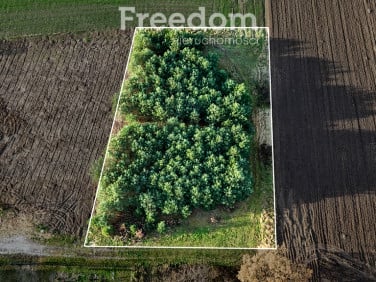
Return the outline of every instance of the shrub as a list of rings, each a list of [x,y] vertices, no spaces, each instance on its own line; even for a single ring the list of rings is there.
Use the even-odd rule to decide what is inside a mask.
[[[157,229],[158,233],[162,234],[163,233],[166,231],[166,226],[165,221],[160,221],[157,226]]]
[[[137,228],[133,223],[130,227],[130,232],[132,236],[135,236],[137,231]]]
[[[104,237],[108,237],[112,235],[113,235],[113,227],[108,225],[106,225],[101,228],[101,232]]]
[[[243,261],[239,272],[238,273],[237,277],[240,281],[245,282],[268,281],[272,282],[279,281],[308,281],[312,275],[312,270],[301,264],[294,264],[287,258],[276,252],[269,251],[271,252],[260,252],[253,256],[247,254],[243,256]]]

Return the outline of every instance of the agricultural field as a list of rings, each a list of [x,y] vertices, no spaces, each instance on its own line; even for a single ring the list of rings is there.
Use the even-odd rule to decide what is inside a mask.
[[[260,144],[255,140],[255,132],[267,130],[253,124],[252,117],[260,96],[261,87],[269,98],[268,34],[266,29],[212,30],[136,29],[131,53],[120,97],[112,134],[99,183],[95,211],[91,220],[86,244],[95,246],[130,245],[139,246],[146,245],[200,247],[274,247],[274,227],[273,188],[271,154],[268,163],[260,162],[258,154]],[[219,67],[223,65],[236,65],[241,70],[236,79],[231,78],[227,70]],[[247,58],[243,64],[236,64],[227,58],[232,52]],[[269,225],[263,222],[262,213],[269,212]],[[271,123],[270,116],[264,122]],[[272,237],[268,243],[265,237]],[[267,144],[271,147],[271,138]],[[209,39],[215,43],[208,44]]]
[[[314,271],[314,278],[344,281],[374,281],[376,264],[376,184],[376,133],[376,63],[376,29],[376,7],[374,1],[315,1],[284,0],[270,2],[267,21],[271,27],[271,59],[274,131],[276,192],[278,221],[278,244],[285,247],[290,258],[296,261],[309,263]]]
[[[79,235],[83,234],[90,211],[95,188],[89,175],[92,164],[103,153],[111,127],[112,119],[111,105],[112,97],[119,89],[125,67],[117,62],[127,60],[133,30],[122,32],[110,32],[55,36],[44,38],[38,37],[8,41],[4,40],[0,42],[0,165],[0,204],[4,210],[12,210],[32,217],[26,221],[35,221],[35,225],[46,231]],[[14,229],[22,233],[23,226],[16,226],[18,221],[13,219]]]
[[[230,0],[195,0],[191,1],[169,0],[144,1],[130,0],[100,0],[96,1],[88,0],[80,0],[76,1],[72,0],[57,1],[49,0],[26,1],[10,0],[0,0],[0,38],[11,38],[24,36],[86,31],[100,31],[106,29],[120,29],[120,14],[119,7],[135,7],[136,13],[148,13],[151,15],[158,12],[168,15],[175,12],[181,13],[186,16],[192,13],[199,13],[199,7],[205,7],[205,25],[208,25],[208,19],[210,15],[216,12],[220,12],[227,16],[230,13],[252,13],[257,17],[257,26],[264,26],[264,0]],[[134,21],[129,22],[130,26],[134,27],[138,25],[138,20],[134,14]],[[145,26],[148,26],[148,21],[145,19]]]

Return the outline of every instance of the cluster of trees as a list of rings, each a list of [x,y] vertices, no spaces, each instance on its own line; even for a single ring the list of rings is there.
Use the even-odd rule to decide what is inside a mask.
[[[178,30],[144,30],[136,35],[129,76],[121,96],[120,105],[121,112],[124,116],[132,114],[136,121],[125,126],[111,140],[105,169],[102,178],[96,215],[91,222],[107,231],[111,230],[115,215],[121,213],[133,214],[124,222],[126,226],[136,226],[145,230],[153,230],[164,225],[168,218],[187,218],[195,208],[211,209],[220,206],[232,208],[236,202],[248,196],[252,190],[252,177],[250,171],[250,145],[253,131],[250,121],[251,107],[250,96],[243,84],[238,84],[229,78],[225,71],[218,69],[218,58],[214,55],[206,52],[197,39],[203,37],[203,33]]]
[[[243,84],[238,84],[229,79],[225,71],[218,68],[218,57],[213,52],[204,56],[201,50],[204,46],[187,46],[183,43],[200,42],[196,37],[202,37],[201,33],[192,35],[192,40],[187,40],[187,35],[182,31],[169,31],[162,32],[165,36],[161,36],[162,31],[146,32],[141,32],[135,41],[134,58],[131,68],[131,77],[127,80],[121,100],[121,112],[126,113],[131,113],[139,117],[145,118],[156,121],[165,121],[170,118],[175,117],[182,122],[195,124],[220,126],[226,124],[247,125],[250,112],[250,98]],[[150,40],[144,39],[149,37],[144,33],[150,33]]]

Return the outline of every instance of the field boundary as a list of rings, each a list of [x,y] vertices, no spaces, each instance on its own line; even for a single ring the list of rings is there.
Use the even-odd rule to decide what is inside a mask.
[[[199,249],[203,250],[207,249],[218,250],[222,249],[225,250],[276,250],[278,245],[277,240],[277,225],[276,202],[274,159],[274,151],[272,107],[271,77],[270,31],[270,27],[211,27],[208,26],[204,27],[136,27],[133,34],[132,41],[129,53],[126,67],[122,82],[120,93],[118,97],[111,130],[106,149],[104,160],[102,165],[97,187],[94,201],[86,234],[84,244],[84,248],[112,248],[145,249]],[[266,30],[268,38],[268,61],[269,87],[270,109],[271,136],[272,150],[272,171],[273,189],[274,231],[275,247],[258,248],[256,247],[206,247],[202,246],[198,247],[188,246],[190,247],[182,246],[115,246],[111,245],[99,246],[88,245],[88,241],[89,233],[92,222],[92,218],[94,214],[96,206],[102,177],[113,132],[116,121],[116,117],[118,113],[121,96],[126,78],[133,48],[134,41],[136,33],[140,29],[181,29],[206,30],[210,29],[219,30],[251,29],[255,30],[262,29]]]

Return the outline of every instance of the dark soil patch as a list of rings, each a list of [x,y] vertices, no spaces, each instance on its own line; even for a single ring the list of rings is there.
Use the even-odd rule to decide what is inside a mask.
[[[90,166],[104,152],[110,131],[113,117],[111,110],[111,96],[120,90],[132,36],[133,30],[120,32],[116,31],[97,32],[88,34],[62,35],[51,36],[42,38],[38,37],[0,42],[0,202],[8,204],[22,212],[38,214],[37,221],[44,225],[48,226],[49,230],[80,235],[84,233],[90,214],[96,188],[89,176]],[[85,40],[89,36],[90,41]]]
[[[289,257],[297,261],[303,261],[311,264],[316,279],[323,277],[327,271],[338,271],[327,266],[338,264],[345,270],[347,262],[342,263],[337,253],[345,254],[365,266],[375,267],[376,259],[376,172],[376,156],[373,148],[376,141],[376,72],[375,31],[376,19],[374,15],[367,13],[367,9],[376,10],[376,2],[367,0],[348,1],[334,0],[315,1],[284,0],[271,2],[268,20],[271,26],[271,53],[276,192],[278,221],[278,243],[287,247]],[[323,263],[330,256],[330,263]]]

